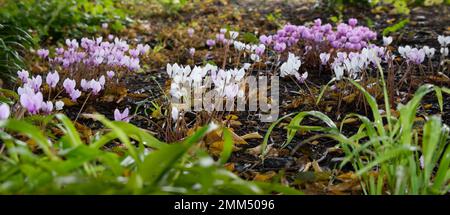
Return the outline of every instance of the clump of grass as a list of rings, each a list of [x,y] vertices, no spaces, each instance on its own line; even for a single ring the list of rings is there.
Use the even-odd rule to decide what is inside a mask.
[[[449,184],[450,152],[449,141],[450,143],[449,127],[443,123],[441,118],[437,115],[428,117],[423,125],[416,124],[416,116],[420,103],[424,96],[432,92],[436,93],[439,105],[442,112],[443,103],[442,92],[450,94],[450,89],[437,87],[432,85],[423,85],[418,89],[411,100],[406,104],[401,104],[397,107],[398,117],[392,116],[388,95],[380,65],[381,83],[384,90],[385,112],[383,116],[375,98],[368,93],[360,84],[353,80],[348,79],[353,85],[361,91],[370,107],[372,114],[372,118],[357,114],[349,114],[342,121],[351,118],[358,119],[362,123],[355,134],[347,136],[342,133],[344,122],[339,127],[328,117],[324,114],[316,111],[300,112],[291,121],[287,129],[288,138],[285,145],[289,144],[299,130],[303,131],[322,132],[304,140],[301,144],[323,137],[336,140],[345,153],[345,157],[341,164],[341,168],[349,162],[360,179],[364,194],[446,194],[450,189]],[[327,125],[327,127],[301,125],[303,118],[312,116],[319,119]]]

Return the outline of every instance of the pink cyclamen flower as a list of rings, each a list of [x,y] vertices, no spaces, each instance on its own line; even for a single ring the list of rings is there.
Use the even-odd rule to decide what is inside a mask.
[[[114,35],[110,34],[108,36],[108,40],[112,41],[114,39]]]
[[[128,65],[127,65],[130,70],[135,71],[139,70],[140,66],[140,63],[139,58],[130,58],[129,63]]]
[[[50,101],[46,101],[48,102],[42,102],[41,109],[45,114],[50,114],[53,110],[53,103]]]
[[[283,52],[286,48],[286,44],[284,43],[276,43],[274,47],[274,49],[275,51],[281,53],[279,52]]]
[[[64,88],[67,94],[71,94],[71,93],[76,90],[75,89],[76,84],[75,80],[72,80],[68,78],[64,80],[63,85]]]
[[[19,96],[20,96],[25,93],[31,93],[29,92],[33,93],[35,92],[31,87],[30,85],[26,84],[24,85],[22,86],[24,87],[19,87],[17,90]]]
[[[107,77],[111,79],[112,78],[115,76],[115,72],[113,71],[107,71]]]
[[[102,87],[100,83],[100,82],[93,80],[91,80],[90,83],[90,89],[91,89],[93,94],[96,95],[101,91]]]
[[[193,28],[189,28],[187,31],[187,32],[190,38],[191,37],[192,37],[194,33],[195,32]]]
[[[70,48],[74,49],[78,49],[79,45],[78,41],[75,39],[69,40],[71,39],[66,39],[66,41],[65,41],[67,46]]]
[[[61,55],[64,53],[64,48],[60,47],[59,48],[55,48],[55,50],[56,54]]]
[[[49,50],[45,49],[41,49],[37,50],[37,55],[42,58],[45,59],[49,54]]]
[[[355,27],[357,25],[358,21],[358,20],[354,18],[350,18],[352,19],[349,19],[348,24],[353,27]]]
[[[139,56],[140,52],[140,50],[136,49],[131,49],[130,48],[129,53],[132,57],[136,57],[135,58]]]
[[[138,44],[138,47],[137,45],[136,50],[139,50],[140,54],[142,55],[146,53],[150,50],[150,46],[148,44],[142,45],[143,44]]]
[[[5,120],[9,118],[10,114],[10,107],[6,104],[4,103],[0,105],[0,120]]]
[[[39,75],[32,77],[27,84],[29,84],[29,87],[30,85],[32,89],[36,92],[38,92],[42,84],[42,77]]]
[[[108,27],[108,23],[103,23],[102,26],[103,29],[107,29]]]
[[[122,113],[118,110],[120,109],[115,109],[114,114],[114,120],[116,121],[120,121],[129,122],[129,121],[131,117],[127,116],[129,115],[129,109],[127,108],[126,107]]]
[[[259,42],[265,45],[270,45],[272,42],[272,36],[261,35],[259,39],[261,41]]]
[[[46,78],[46,82],[51,88],[55,88],[57,84],[59,81],[59,75],[57,71],[54,71],[54,73],[48,73]]]
[[[207,46],[210,48],[216,44],[215,40],[209,39],[206,41]]]
[[[265,50],[265,45],[263,44],[261,44],[255,48],[255,53],[260,56],[261,56],[263,55]]]
[[[216,34],[216,40],[220,42],[223,42],[225,39],[225,35],[223,34]]]
[[[17,72],[17,74],[19,78],[23,83],[27,83],[29,75],[29,72],[25,70],[21,70]]]
[[[42,105],[43,101],[43,96],[41,92],[33,93],[35,92],[29,91],[25,91],[20,97],[20,102],[23,107],[27,109],[29,113],[33,114],[37,114],[39,111]]]
[[[104,88],[106,80],[104,75],[102,75],[99,79],[98,81],[101,86],[102,90]]]
[[[408,61],[414,64],[420,64],[424,61],[425,55],[425,51],[422,49],[413,48],[408,54],[407,52]]]
[[[304,83],[306,80],[308,76],[308,72],[303,73],[300,77],[299,73],[296,73],[295,75],[297,79],[300,83]]]
[[[195,53],[195,48],[190,48],[189,51],[190,56],[193,57]]]
[[[81,89],[84,91],[88,91],[90,88],[90,82],[89,82],[84,79],[83,78],[80,82]]]
[[[74,90],[69,94],[71,98],[72,101],[76,101],[81,95],[81,90],[80,92],[77,88],[76,90]]]
[[[317,26],[321,26],[322,25],[322,21],[319,17],[318,19],[314,20],[314,25]]]

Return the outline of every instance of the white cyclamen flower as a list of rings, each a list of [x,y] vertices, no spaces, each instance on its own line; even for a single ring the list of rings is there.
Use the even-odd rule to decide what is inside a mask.
[[[412,49],[411,47],[407,45],[408,46],[400,46],[398,49],[398,51],[403,58],[407,58],[409,51],[410,53]]]
[[[55,104],[55,109],[58,110],[62,110],[64,106],[64,102],[62,101],[57,101]]]
[[[447,48],[441,48],[440,50],[441,54],[445,57],[448,56],[449,52],[449,49]]]
[[[229,34],[230,34],[230,38],[234,40],[238,37],[239,33],[235,31],[230,31]]]
[[[288,60],[280,66],[280,76],[283,77],[287,76],[288,75],[296,75],[297,72],[298,74],[298,71],[301,65],[301,61],[300,61],[299,57],[298,57],[291,53],[289,53]]]
[[[334,72],[336,77],[336,80],[341,80],[344,74],[344,68],[341,66],[335,66],[333,69]]]
[[[387,46],[391,44],[393,40],[393,38],[389,36],[390,37],[383,37],[383,42],[384,46]]]
[[[428,58],[432,58],[434,56],[435,52],[435,48],[429,48],[428,46],[424,46],[423,49],[425,53],[425,54]]]
[[[172,119],[176,121],[177,120],[179,115],[179,111],[178,108],[174,107],[172,107],[171,115]]]
[[[450,44],[450,36],[445,36],[439,35],[438,37],[438,41],[442,47],[445,47]]]
[[[328,53],[322,53],[319,55],[321,62],[322,65],[326,65],[330,58],[330,54]]]

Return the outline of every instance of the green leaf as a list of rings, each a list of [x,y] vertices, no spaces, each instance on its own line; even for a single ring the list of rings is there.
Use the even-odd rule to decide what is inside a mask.
[[[62,122],[65,127],[65,133],[69,135],[70,141],[73,147],[74,146],[82,145],[83,143],[75,127],[71,121],[68,117],[62,114],[57,114],[56,117],[57,118]]]
[[[228,128],[224,128],[223,131],[223,135],[224,141],[223,150],[220,157],[219,162],[219,163],[223,165],[224,164],[227,162],[232,153],[233,145],[233,141],[232,136]]]
[[[264,137],[263,142],[261,146],[261,154],[260,158],[264,160],[264,158],[267,152],[266,150],[268,143],[269,138],[272,131],[275,127],[277,125],[286,118],[296,113],[290,113],[292,114],[288,114],[280,118],[276,121],[271,124],[268,129]]]
[[[406,26],[406,24],[408,24],[410,20],[408,19],[404,19],[399,22],[391,26],[387,27],[383,30],[382,35],[385,36],[389,35],[390,33],[394,33],[398,31]]]
[[[290,143],[294,137],[298,129],[297,130],[295,126],[300,126],[301,123],[304,118],[308,116],[312,116],[317,118],[321,120],[325,123],[331,128],[336,130],[337,132],[337,127],[333,121],[329,117],[322,113],[317,111],[304,111],[306,112],[301,112],[294,117],[291,121],[288,127],[291,127],[287,129],[288,137],[287,142],[281,147],[284,147]]]

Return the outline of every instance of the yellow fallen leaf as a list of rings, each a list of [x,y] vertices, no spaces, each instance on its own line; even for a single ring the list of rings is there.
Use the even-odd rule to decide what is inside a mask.
[[[240,121],[232,120],[230,121],[229,122],[231,127],[235,127],[243,125],[242,124]]]
[[[431,104],[427,104],[423,105],[424,110],[425,109],[428,109],[432,108],[433,105]]]
[[[270,172],[262,173],[256,173],[256,174],[253,179],[255,181],[267,182],[275,176],[276,176],[276,172],[272,171],[268,171]]]
[[[358,118],[347,118],[341,123],[346,124],[352,124],[356,122],[358,122]]]
[[[358,177],[354,172],[346,172],[348,173],[341,174],[337,176],[338,179],[342,181],[350,180],[354,180],[359,178]]]
[[[228,115],[224,117],[226,118],[224,119],[229,120],[237,120],[238,118],[238,116],[231,114]]]
[[[233,163],[226,163],[225,165],[224,163],[224,168],[228,170],[229,171],[234,171],[235,167],[235,164]]]
[[[308,143],[311,145],[318,145],[319,143],[319,141],[315,140],[311,142]]]
[[[343,97],[343,100],[347,103],[351,103],[355,100],[356,96],[356,94],[354,93],[352,94],[351,94],[347,96]]]
[[[77,103],[68,98],[65,97],[61,99],[64,103],[64,106],[68,106],[67,107],[76,105]]]
[[[246,134],[240,137],[245,140],[250,139],[261,139],[264,137],[262,136],[257,132],[253,132],[253,133]]]
[[[212,155],[217,156],[219,156],[223,150],[224,145],[224,141],[218,141],[211,143],[209,146],[209,151]],[[240,149],[241,148],[235,147],[233,144],[233,151],[236,151]]]

